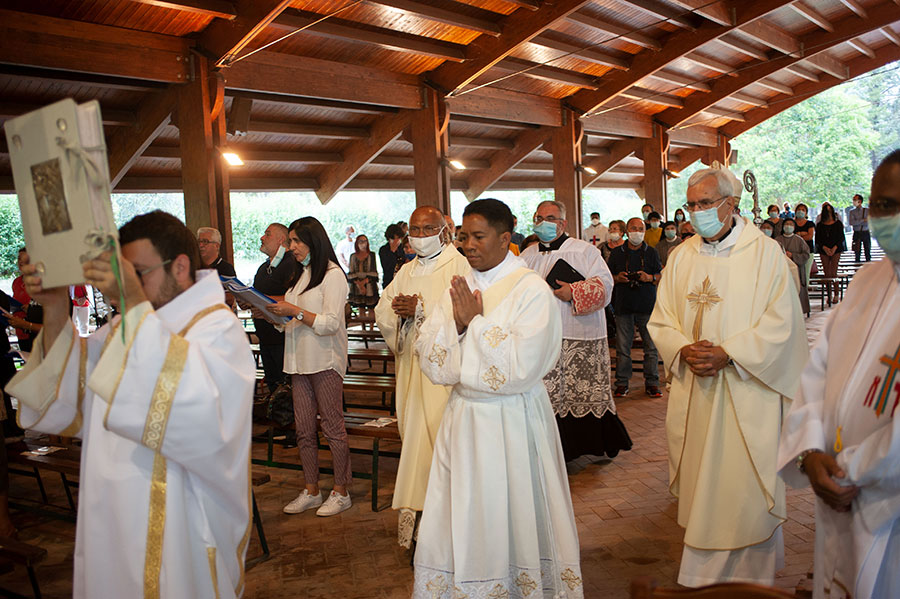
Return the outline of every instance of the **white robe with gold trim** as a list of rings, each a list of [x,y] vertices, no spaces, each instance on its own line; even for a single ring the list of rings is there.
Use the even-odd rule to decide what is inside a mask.
[[[678,523],[686,529],[679,582],[689,587],[729,580],[772,584],[780,543],[780,526],[786,519],[785,486],[776,469],[777,448],[782,416],[799,385],[797,376],[808,356],[808,345],[798,297],[780,246],[742,218],[724,241],[706,245],[698,235],[688,239],[670,256],[661,279],[657,301],[648,328],[672,379],[666,422],[669,453],[670,491],[679,498]],[[734,362],[711,377],[695,377],[680,357],[680,350],[695,341],[704,339],[722,347]],[[698,323],[699,306],[704,306]]]
[[[448,293],[422,328],[416,347],[424,373],[435,383],[454,386],[438,433],[416,552],[414,597],[418,599],[454,599],[458,597],[558,597],[565,599],[583,598],[578,541],[565,466],[555,420],[542,378],[556,363],[561,341],[561,321],[555,298],[545,282],[510,253],[501,264],[487,272],[472,271],[467,277],[470,288],[482,290],[484,313],[474,318],[463,335],[458,336]]]
[[[900,267],[886,259],[864,267],[855,276],[844,299],[832,313],[814,346],[801,378],[801,392],[786,417],[779,453],[779,466],[789,484],[799,487],[809,485],[808,477],[798,471],[795,459],[806,449],[819,449],[832,455],[848,477],[838,484],[854,484],[861,488],[848,513],[837,513],[816,497],[816,525],[814,599],[900,597],[900,465],[900,413],[895,412],[900,405]]]
[[[393,497],[393,509],[422,511],[435,440],[443,412],[450,394],[450,386],[432,384],[421,370],[414,348],[421,326],[449,287],[452,276],[464,276],[471,270],[468,262],[453,245],[448,245],[432,260],[417,258],[403,266],[383,293],[375,309],[376,322],[388,346],[395,355],[396,395],[398,425],[402,441],[401,455]],[[401,295],[418,295],[415,318],[400,319],[391,306],[395,296]]]
[[[66,328],[43,357],[40,337],[28,363],[7,388],[20,401],[20,425],[47,433],[76,436],[83,439],[75,551],[73,596],[77,599],[95,599],[100,597],[233,598],[242,595],[245,554],[250,531],[250,487],[249,472],[250,428],[255,366],[245,333],[239,321],[223,306],[224,294],[215,271],[199,271],[197,283],[155,312],[147,302],[127,310],[124,344],[119,319],[86,338],[76,337],[72,326]]]

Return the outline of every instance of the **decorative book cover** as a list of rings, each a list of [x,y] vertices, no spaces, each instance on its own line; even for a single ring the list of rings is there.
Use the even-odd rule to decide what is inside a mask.
[[[26,243],[32,265],[36,264],[42,273],[44,288],[84,283],[81,262],[98,254],[109,246],[111,238],[118,238],[110,198],[108,163],[99,104],[95,100],[78,106],[73,99],[66,99],[6,122],[5,130]]]

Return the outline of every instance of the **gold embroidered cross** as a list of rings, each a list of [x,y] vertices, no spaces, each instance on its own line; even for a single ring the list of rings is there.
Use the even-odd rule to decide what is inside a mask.
[[[483,374],[482,379],[492,390],[497,391],[506,383],[506,378],[496,366],[493,365]]]
[[[515,581],[516,585],[519,587],[523,597],[529,597],[532,592],[537,589],[537,584],[530,576],[527,572],[521,572]]]
[[[708,275],[701,285],[692,292],[687,295],[688,301],[696,307],[697,313],[693,328],[693,342],[700,341],[703,316],[705,311],[713,308],[722,298],[717,295],[717,290],[711,285]]]
[[[439,599],[441,595],[449,589],[449,587],[445,581],[443,576],[438,576],[429,581],[425,588],[432,594],[432,599]]]
[[[570,590],[574,590],[582,584],[582,579],[576,575],[572,569],[566,568],[561,575],[562,581],[566,583],[570,589]]]
[[[438,344],[433,344],[432,350],[427,359],[431,362],[438,365],[438,367],[443,367],[447,354],[447,350]]]
[[[509,592],[499,583],[495,585],[492,591],[487,597],[490,599],[509,599]]]
[[[495,325],[495,326],[485,332],[483,335],[490,347],[495,348],[508,336],[500,327]]]
[[[463,591],[459,586],[455,586],[454,588],[454,592],[453,599],[469,599],[469,595],[463,592]]]

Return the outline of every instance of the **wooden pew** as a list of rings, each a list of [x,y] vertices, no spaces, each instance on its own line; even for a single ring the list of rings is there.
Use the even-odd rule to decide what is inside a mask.
[[[387,408],[390,414],[395,414],[395,387],[396,385],[394,376],[386,376],[383,374],[361,374],[349,373],[344,376],[343,385],[344,392],[351,391],[355,392],[366,391],[381,392],[382,403],[381,401],[382,408],[366,404],[349,403],[344,400],[344,412],[347,408],[362,409],[382,409]],[[389,405],[387,399],[388,395],[390,399]]]
[[[350,369],[354,360],[366,360],[371,369],[373,361],[383,362],[382,374],[389,374],[387,369],[389,361],[392,364],[395,360],[393,352],[386,348],[350,348],[348,351],[348,372],[352,372]],[[367,373],[370,374],[378,374],[376,373]]]

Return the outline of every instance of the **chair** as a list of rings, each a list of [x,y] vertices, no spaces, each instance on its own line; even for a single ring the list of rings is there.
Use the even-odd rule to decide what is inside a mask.
[[[782,590],[755,584],[743,583],[721,583],[693,589],[681,589],[657,588],[655,582],[650,577],[643,577],[632,580],[630,599],[796,599],[796,595]]]

